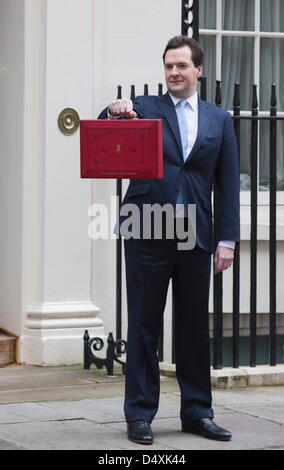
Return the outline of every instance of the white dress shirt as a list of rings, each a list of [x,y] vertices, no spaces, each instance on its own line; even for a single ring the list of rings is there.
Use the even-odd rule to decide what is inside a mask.
[[[188,106],[185,106],[184,110],[186,118],[188,130],[188,141],[187,156],[191,151],[197,138],[198,128],[198,96],[197,91],[195,94],[189,97],[186,101],[188,102]],[[233,249],[235,248],[235,241],[219,241],[218,246],[224,246]],[[177,105],[181,99],[175,97],[169,93],[170,96],[175,106],[177,111]]]

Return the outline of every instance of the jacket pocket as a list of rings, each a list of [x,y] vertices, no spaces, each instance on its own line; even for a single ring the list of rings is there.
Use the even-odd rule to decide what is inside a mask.
[[[222,139],[218,136],[206,136],[206,139],[210,141],[219,141]]]

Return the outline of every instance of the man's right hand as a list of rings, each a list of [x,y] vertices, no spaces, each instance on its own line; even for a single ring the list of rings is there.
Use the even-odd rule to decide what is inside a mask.
[[[112,102],[109,108],[109,113],[114,116],[122,115],[131,117],[132,118],[136,118],[137,116],[136,112],[134,111],[133,110],[133,103],[131,100],[123,98],[124,99],[119,99]]]

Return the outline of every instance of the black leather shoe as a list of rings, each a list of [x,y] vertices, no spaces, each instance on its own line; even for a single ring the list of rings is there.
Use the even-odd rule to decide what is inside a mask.
[[[188,423],[182,422],[182,432],[198,434],[209,439],[217,440],[222,441],[227,441],[232,438],[232,434],[228,431],[218,426],[213,422],[212,418],[202,418],[202,419]]]
[[[150,424],[147,420],[135,420],[137,421],[128,422],[127,425],[128,438],[132,441],[141,444],[152,444],[153,442],[153,436]]]

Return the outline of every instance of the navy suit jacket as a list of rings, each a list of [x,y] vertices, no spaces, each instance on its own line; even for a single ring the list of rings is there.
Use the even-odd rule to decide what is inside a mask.
[[[132,203],[137,204],[142,212],[143,204],[153,204],[158,203],[162,205],[169,203],[175,207],[178,191],[181,186],[185,204],[196,204],[196,242],[200,247],[209,252],[213,252],[212,214],[211,197],[213,183],[216,182],[219,196],[219,240],[239,241],[240,237],[239,170],[237,144],[232,119],[229,113],[223,109],[202,100],[198,97],[198,132],[196,141],[185,162],[183,157],[181,140],[175,107],[169,93],[162,96],[138,96],[133,103],[133,107],[139,118],[144,119],[163,119],[163,158],[164,174],[162,179],[132,179],[130,183],[122,203],[122,208],[125,204]],[[107,108],[100,114],[99,119],[105,119],[107,115]]]

